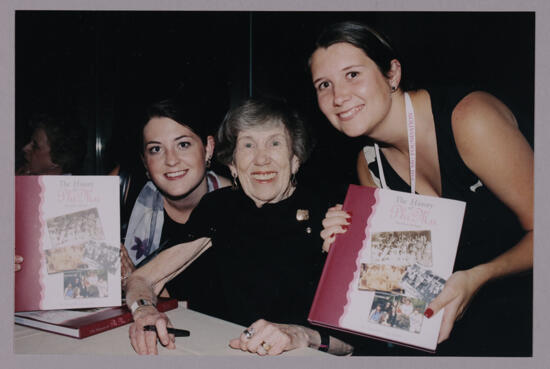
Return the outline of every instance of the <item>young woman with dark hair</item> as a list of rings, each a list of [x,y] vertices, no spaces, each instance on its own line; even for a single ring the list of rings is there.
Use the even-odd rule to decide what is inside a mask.
[[[359,155],[357,166],[361,184],[466,201],[467,208],[453,274],[440,295],[431,302],[424,313],[427,319],[444,309],[437,353],[445,355],[475,355],[528,356],[531,352],[531,300],[533,252],[533,151],[519,130],[516,118],[506,105],[489,93],[457,88],[408,90],[402,83],[405,68],[387,40],[365,25],[357,22],[343,22],[329,26],[319,37],[309,61],[312,79],[320,109],[335,128],[351,137],[366,136],[371,143]],[[324,250],[328,250],[335,234],[345,232],[346,214],[339,205],[330,209],[323,223]]]

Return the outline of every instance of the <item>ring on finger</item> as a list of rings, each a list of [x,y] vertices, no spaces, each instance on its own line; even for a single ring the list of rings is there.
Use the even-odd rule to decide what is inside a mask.
[[[273,347],[268,343],[267,344],[264,340],[261,344],[262,348],[267,352]]]
[[[254,328],[252,327],[248,328],[243,331],[243,333],[247,339],[249,339],[253,336],[254,332]]]

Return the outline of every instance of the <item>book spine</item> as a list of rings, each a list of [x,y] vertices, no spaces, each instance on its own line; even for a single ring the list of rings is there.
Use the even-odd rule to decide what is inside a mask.
[[[116,328],[120,326],[125,325],[133,321],[132,313],[128,311],[121,315],[81,327],[78,338],[85,338],[89,336],[104,332],[105,331]],[[178,307],[178,301],[175,299],[159,299],[157,306],[157,311],[162,312],[172,310]]]

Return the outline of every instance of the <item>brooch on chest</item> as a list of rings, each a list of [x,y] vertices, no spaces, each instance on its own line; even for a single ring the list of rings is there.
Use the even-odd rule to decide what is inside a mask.
[[[296,218],[298,222],[301,222],[309,220],[309,210],[307,209],[298,209],[296,213]],[[306,229],[306,233],[310,234],[312,231],[311,227],[308,226]]]
[[[309,220],[309,210],[305,209],[298,209],[296,214],[296,218],[299,222],[301,221],[305,221]]]

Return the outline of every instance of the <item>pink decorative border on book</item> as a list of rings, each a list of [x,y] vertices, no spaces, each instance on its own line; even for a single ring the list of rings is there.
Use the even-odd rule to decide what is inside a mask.
[[[348,285],[346,296],[347,301],[344,307],[344,310],[339,320],[339,326],[342,326],[344,317],[346,316],[350,308],[351,304],[351,294],[356,288],[361,268],[361,252],[365,244],[365,240],[368,240],[370,236],[371,222],[375,213],[376,213],[376,208],[380,201],[379,191],[376,190],[373,192],[375,201],[371,204],[369,203],[371,210],[367,220],[364,234],[364,238],[361,239],[361,243],[357,243],[362,246],[359,249],[356,254],[355,267],[356,268],[352,278]],[[366,209],[369,209],[369,206],[365,206]]]
[[[41,306],[40,302],[43,300],[43,293],[44,287],[41,272],[41,261],[44,255],[43,246],[40,240],[44,229],[44,225],[41,219],[41,209],[43,205],[43,197],[44,185],[40,181],[38,176],[24,176],[16,178],[15,196],[16,194],[15,225],[16,230],[15,235],[16,253],[22,255],[24,259],[22,266],[22,270],[15,273],[15,311],[32,310],[38,310]],[[40,252],[35,252],[37,247]]]
[[[377,191],[373,189],[350,184],[343,209],[352,212],[352,221],[347,232],[343,234],[338,234],[325,263],[325,267],[319,285],[322,291],[318,290],[313,303],[309,318],[311,322],[322,322],[323,325],[335,327],[339,325],[339,321],[344,312],[344,308],[348,302],[348,292],[345,286],[349,286],[354,277],[357,256],[362,247],[362,241],[365,237],[365,225],[370,216],[376,201],[375,196],[370,196],[366,191]]]

